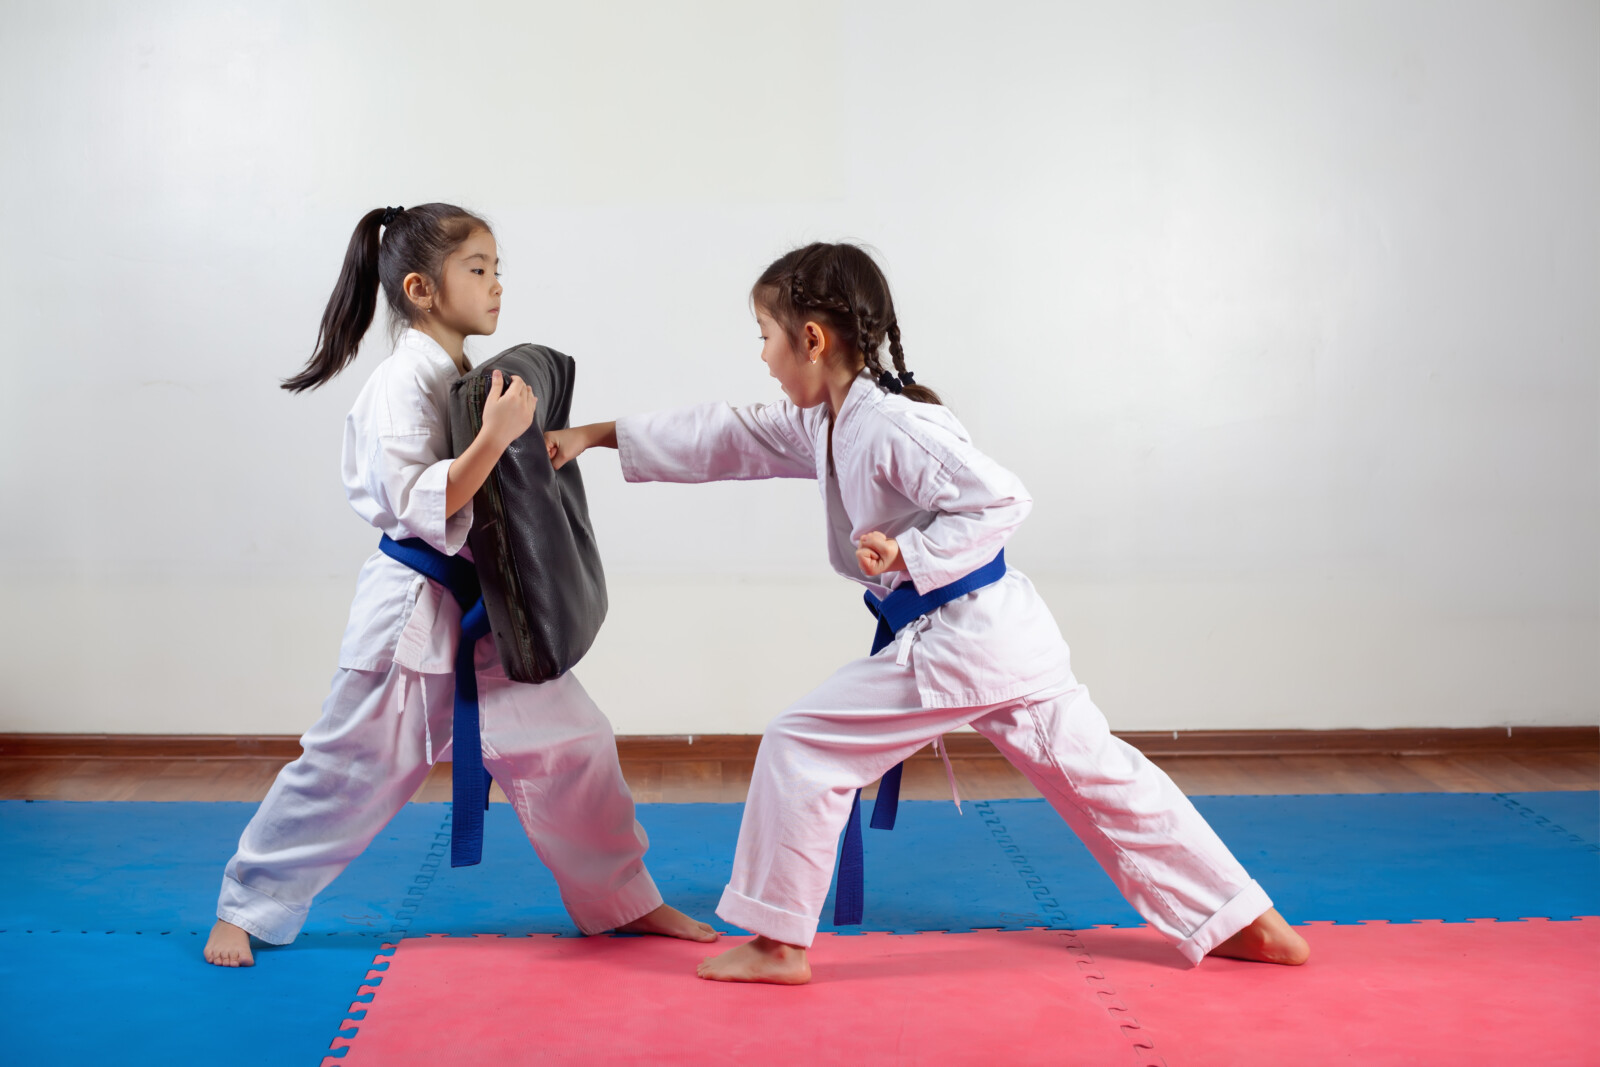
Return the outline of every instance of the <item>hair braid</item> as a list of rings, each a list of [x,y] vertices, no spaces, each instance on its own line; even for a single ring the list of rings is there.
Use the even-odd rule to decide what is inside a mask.
[[[898,324],[896,320],[892,320],[887,327],[886,332],[893,364],[898,372],[907,372]]]
[[[865,306],[857,305],[852,311],[856,326],[855,335],[855,343],[867,366],[876,371],[882,370],[879,354],[882,338],[871,310]]]
[[[926,403],[941,404],[942,402],[935,391],[924,385],[917,384],[911,372],[907,369],[897,320],[891,319],[886,332],[892,359],[902,386],[903,395],[914,401]]]
[[[862,353],[864,366],[877,384],[887,391],[898,394],[902,392],[904,387],[902,379],[889,371],[884,365],[881,350],[884,340],[885,328],[880,326],[869,308],[858,306],[856,313],[858,350]]]

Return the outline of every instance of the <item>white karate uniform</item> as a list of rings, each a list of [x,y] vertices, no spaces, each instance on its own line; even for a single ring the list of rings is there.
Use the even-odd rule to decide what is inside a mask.
[[[416,792],[433,762],[450,747],[460,609],[447,589],[378,551],[362,567],[329,698],[319,719],[302,738],[303,755],[282,769],[225,869],[217,915],[271,944],[287,944],[300,932],[314,896],[332,881]],[[491,635],[475,648],[484,763],[507,794],[539,856],[554,875],[569,915],[586,935],[611,929],[647,914],[663,901],[641,859],[648,843],[621,772],[610,724],[571,673],[539,686],[514,682],[504,675]],[[342,473],[351,506],[372,526],[396,540],[419,537],[445,554],[462,553],[472,519],[471,502],[454,515],[446,515],[449,389],[458,372],[449,355],[426,334],[408,329],[389,358],[374,370],[346,420]]]
[[[831,882],[838,836],[849,814],[853,793],[944,732],[970,723],[1020,768],[1082,839],[1131,903],[1193,963],[1268,909],[1272,904],[1166,774],[1114,735],[1071,671],[1067,647],[1044,601],[1023,573],[1011,568],[1001,580],[942,606],[908,626],[878,655],[853,661],[777,717],[766,729],[755,766],[731,875],[716,913],[731,923],[789,944],[810,945]],[[836,571],[882,596],[908,577],[921,592],[947,585],[992,560],[1027,514],[1032,502],[1019,479],[976,449],[950,410],[885,393],[864,373],[853,385],[833,426],[830,472],[828,405],[803,410],[786,401],[740,408],[711,404],[626,418],[616,423],[623,473],[629,481],[692,482],[780,477],[815,478],[824,502],[829,557]],[[873,530],[897,539],[907,570],[869,579],[859,572],[854,544]],[[870,643],[873,623],[863,609],[862,643]]]

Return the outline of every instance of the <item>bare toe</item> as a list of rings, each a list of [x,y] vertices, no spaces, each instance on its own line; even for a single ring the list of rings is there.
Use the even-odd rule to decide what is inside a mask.
[[[227,967],[252,967],[254,962],[249,943],[249,934],[241,928],[219,919],[213,928],[203,951],[203,958],[212,965]]]
[[[663,904],[644,916],[617,928],[619,932],[671,937],[699,942],[711,942],[717,940],[720,935],[708,924],[694,920],[671,906]]]

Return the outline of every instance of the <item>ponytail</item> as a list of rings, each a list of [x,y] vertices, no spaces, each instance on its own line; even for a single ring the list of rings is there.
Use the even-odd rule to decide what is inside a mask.
[[[361,218],[352,234],[335,288],[323,314],[313,355],[301,371],[280,385],[292,394],[316,388],[335,378],[354,359],[374,317],[379,287],[384,290],[395,327],[414,322],[418,313],[402,289],[405,276],[419,272],[438,287],[445,259],[476,230],[493,231],[483,219],[451,204],[429,203],[407,209],[396,207],[372,209]]]
[[[323,315],[313,356],[299,373],[281,383],[283,389],[296,393],[321,386],[339,374],[354,358],[374,316],[379,285],[380,228],[391,213],[381,207],[368,212],[361,218],[351,237],[339,277]]]
[[[778,259],[763,272],[753,288],[752,296],[795,340],[806,318],[822,319],[847,341],[861,365],[882,389],[921,403],[942,404],[937,392],[916,382],[907,368],[898,323],[886,278],[871,256],[855,245],[815,243],[795,250]],[[879,352],[887,339],[895,371],[884,368]]]

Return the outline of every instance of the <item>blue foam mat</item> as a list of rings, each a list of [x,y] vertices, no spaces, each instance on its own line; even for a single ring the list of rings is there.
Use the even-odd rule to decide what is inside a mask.
[[[1600,857],[1591,843],[1600,804],[1593,792],[1196,798],[1196,805],[1291,920],[1567,917],[1600,912]],[[77,803],[0,801],[0,847],[11,860],[13,877],[0,882],[0,930],[202,931],[208,929],[222,865],[255,805],[224,803]],[[947,802],[904,802],[894,832],[866,831],[867,909],[864,925],[843,931],[921,931],[1136,923],[1140,920],[1045,801],[1017,800],[972,803],[962,817]],[[449,805],[411,804],[313,906],[306,932],[575,934],[552,879],[529,846],[508,804],[487,812],[484,863],[452,870],[445,859]],[[652,845],[646,860],[666,900],[709,922],[729,873],[742,804],[662,804],[639,806]]]
[[[0,801],[0,854],[7,858],[11,876],[0,881],[0,930],[142,931],[146,933],[207,931],[214,920],[223,867],[236,848],[241,831],[259,805],[253,803]],[[418,876],[448,817],[448,805],[408,805],[315,903],[305,928],[307,933],[370,932],[391,935],[404,931],[415,908]]]
[[[1600,847],[1600,792],[1588,791],[1563,792],[1500,793],[1503,802],[1508,801],[1520,815],[1525,813],[1539,825],[1554,832],[1570,834],[1579,841],[1590,846]]]
[[[538,862],[507,805],[488,812],[484,864],[451,870],[446,858],[448,805],[411,804],[313,907],[306,935],[285,949],[257,946],[258,966],[245,970],[212,969],[199,958],[223,865],[254,804],[0,802],[0,845],[12,869],[0,886],[0,1017],[6,1054],[21,1063],[87,1060],[133,1064],[187,1062],[217,1055],[245,1064],[318,1063],[386,937],[408,927],[413,933],[572,933],[551,878]],[[1600,849],[1596,849],[1596,793],[1199,797],[1195,803],[1293,922],[1547,917],[1600,914]],[[895,832],[866,831],[867,923],[858,930],[924,931],[1041,925],[1076,926],[1139,921],[1073,835],[1042,800],[975,802],[959,817],[947,802],[905,802]],[[647,861],[668,900],[708,920],[728,873],[742,805],[640,805],[653,844]],[[241,1020],[271,1019],[241,1040]]]
[[[538,933],[577,935],[576,928],[564,909],[554,879],[539,860],[509,804],[493,804],[485,814],[483,861],[471,867],[450,868],[447,853],[429,873],[430,879],[410,928],[417,934]],[[689,805],[639,805],[639,817],[651,841],[645,862],[665,899],[689,914],[710,922],[716,897],[710,895],[713,883],[719,895],[726,878],[743,804],[693,804]]]
[[[895,831],[865,830],[868,904],[864,924],[842,932],[914,932],[1039,925],[1044,921],[1031,896],[970,806],[964,817],[948,802],[902,802]],[[446,862],[433,871],[410,930],[414,933],[576,933],[551,876],[539,862],[508,805],[493,805],[486,814],[483,863],[473,867],[450,868]],[[651,840],[646,862],[666,902],[729,933],[737,931],[713,915],[729,875],[743,804],[657,804],[639,806],[639,818]],[[832,915],[831,895],[823,911],[825,920]],[[819,929],[838,930],[826,920]]]
[[[1568,918],[1600,914],[1600,854],[1562,834],[1552,833],[1489,794],[1381,794],[1377,795],[1223,796],[1193,798],[1198,809],[1291,922],[1372,920]],[[1081,844],[1042,800],[993,801],[984,806],[994,825],[1008,833],[1046,898],[1056,903],[1052,925],[1135,924],[1141,920],[1120,897]],[[1584,803],[1571,794],[1533,794],[1528,802],[1564,812]],[[1595,793],[1579,794],[1594,804]]]
[[[353,934],[304,936],[290,948],[257,948],[257,967],[225,970],[201,962],[202,934],[154,934],[0,933],[0,1059],[16,1065],[83,1063],[137,1067],[214,1062],[265,1067],[320,1064],[383,944],[381,937]]]

